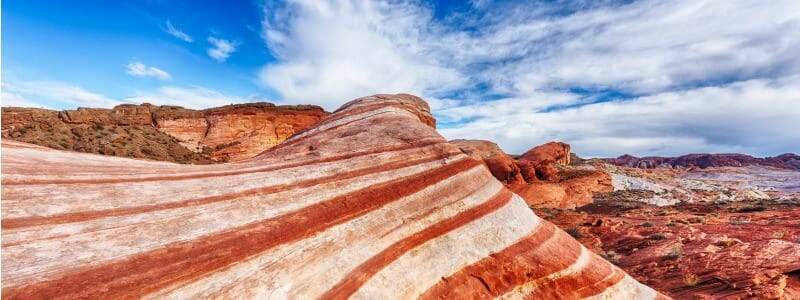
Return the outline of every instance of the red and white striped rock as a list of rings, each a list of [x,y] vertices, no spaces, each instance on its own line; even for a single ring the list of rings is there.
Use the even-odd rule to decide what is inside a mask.
[[[217,298],[239,299],[338,298],[382,299],[391,298],[612,298],[647,299],[663,297],[589,251],[553,225],[535,216],[521,199],[506,189],[477,161],[469,158],[437,134],[427,104],[417,97],[402,94],[365,97],[352,102],[268,152],[242,162],[217,165],[191,166],[60,151],[4,140],[2,152],[2,299]]]

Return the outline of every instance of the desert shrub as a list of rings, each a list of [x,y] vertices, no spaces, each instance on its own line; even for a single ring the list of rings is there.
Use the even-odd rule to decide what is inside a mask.
[[[568,234],[572,236],[573,238],[578,239],[582,238],[583,236],[579,228],[575,227],[571,228],[569,228],[565,230]]]
[[[679,244],[677,244],[673,246],[671,251],[664,257],[667,259],[676,259],[682,256],[683,252],[683,249],[681,245]]]
[[[735,239],[731,239],[726,237],[726,238],[720,240],[714,243],[715,246],[722,247],[729,247],[738,243],[739,243],[739,241]]]
[[[105,128],[102,125],[98,124],[93,124],[91,127],[92,129],[96,131],[102,130]]]
[[[701,282],[698,276],[697,276],[693,274],[687,274],[684,278],[684,282],[686,285],[687,286],[691,287],[696,286]]]
[[[645,227],[653,227],[654,225],[654,223],[649,221],[647,221],[643,223],[642,226]]]
[[[742,217],[736,218],[732,217],[729,219],[729,223],[732,225],[742,225],[747,224],[751,222],[751,218],[747,217]]]
[[[616,254],[615,252],[610,250],[611,251],[607,251],[603,256],[606,260],[615,265],[619,265],[620,264],[619,259]]]
[[[700,217],[695,217],[694,218],[690,218],[687,220],[691,223],[696,224],[704,224],[706,223],[704,218]]]
[[[672,227],[676,226],[676,222],[675,222],[671,220],[670,222],[665,225],[668,227]]]
[[[668,238],[668,237],[666,233],[654,233],[650,235],[649,234],[648,239],[653,240],[664,240]]]
[[[737,212],[757,212],[766,210],[766,207],[762,205],[756,205],[754,206],[750,205],[746,205],[737,209]]]
[[[710,213],[709,216],[714,217],[718,217],[718,213],[714,212],[715,213]]]
[[[773,233],[773,237],[777,239],[783,238],[784,234],[782,231],[776,231]]]
[[[59,144],[63,149],[67,149],[69,145],[68,144],[68,143],[62,141],[62,142],[59,143]]]

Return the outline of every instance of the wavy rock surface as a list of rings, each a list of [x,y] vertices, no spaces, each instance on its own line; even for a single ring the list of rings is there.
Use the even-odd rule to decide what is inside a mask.
[[[268,152],[242,162],[213,165],[192,166],[59,151],[3,139],[2,160],[2,295],[3,299],[146,298],[324,299],[454,298],[609,298],[640,299],[665,298],[586,249],[564,232],[533,214],[522,199],[504,188],[486,169],[437,134],[427,104],[415,96],[401,95],[375,95],[355,100]]]

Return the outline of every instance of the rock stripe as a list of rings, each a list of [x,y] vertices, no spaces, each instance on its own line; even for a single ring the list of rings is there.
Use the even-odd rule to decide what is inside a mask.
[[[282,192],[290,189],[305,188],[315,185],[322,184],[335,180],[346,179],[368,175],[376,172],[405,167],[452,157],[461,154],[455,153],[448,153],[443,155],[408,161],[397,161],[369,168],[357,170],[343,174],[338,174],[287,184],[258,188],[240,192],[193,199],[175,202],[171,202],[152,205],[119,208],[93,211],[85,211],[46,216],[38,216],[19,218],[4,218],[2,222],[2,229],[16,229],[34,226],[60,224],[74,222],[82,222],[101,218],[134,214],[138,214],[183,207],[196,206],[217,202],[233,200],[238,198]]]
[[[507,190],[502,190],[487,201],[480,205],[463,212],[456,216],[442,221],[396,243],[368,260],[354,270],[335,286],[320,298],[324,299],[345,299],[352,295],[362,285],[381,269],[395,260],[413,248],[428,241],[484,216],[506,205],[511,199],[512,193]]]
[[[475,160],[463,159],[409,178],[401,178],[316,204],[298,211],[196,240],[176,243],[120,261],[70,273],[59,279],[14,287],[3,287],[2,299],[30,298],[37,299],[61,297],[74,298],[108,298],[137,297],[157,290],[180,281],[190,281],[203,275],[281,244],[293,242],[340,223],[346,222],[405,196],[412,194],[432,184],[479,165]]]
[[[220,172],[195,173],[160,176],[134,177],[94,179],[76,179],[72,178],[50,179],[25,179],[3,180],[2,185],[36,185],[59,184],[102,184],[121,183],[163,181],[211,178],[262,172],[266,172],[288,168],[298,167],[321,163],[334,162],[377,153],[406,150],[443,143],[442,141],[428,140],[424,140],[419,142],[396,145],[385,147],[375,148],[364,151],[350,153],[318,159],[301,161],[292,163],[249,169],[232,170]]]

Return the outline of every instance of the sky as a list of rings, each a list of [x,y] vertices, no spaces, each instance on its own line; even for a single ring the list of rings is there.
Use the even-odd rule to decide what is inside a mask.
[[[199,108],[258,101],[286,104],[317,104],[330,111],[351,100],[376,93],[411,93],[429,101],[440,133],[447,138],[485,139],[498,143],[506,152],[519,154],[536,145],[555,140],[567,142],[577,154],[587,157],[615,157],[622,154],[675,156],[690,153],[746,153],[758,156],[772,156],[787,152],[800,152],[800,0],[672,0],[650,1],[559,0],[523,1],[329,1],[307,0],[281,1],[177,1],[155,0],[107,1],[59,1],[7,0],[2,2],[2,105],[70,109],[78,107],[110,107],[124,103],[148,103]]]

